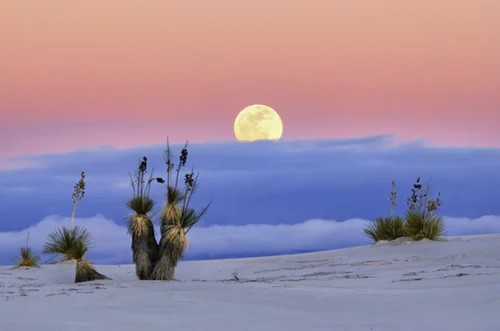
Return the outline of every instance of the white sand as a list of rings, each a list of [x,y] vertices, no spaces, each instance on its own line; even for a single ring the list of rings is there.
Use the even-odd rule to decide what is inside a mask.
[[[97,266],[97,270],[109,276],[114,280],[73,284],[73,265],[44,265],[39,269],[12,269],[6,266],[0,266],[0,331],[29,330],[45,331],[62,330],[218,330],[288,330],[454,330],[500,330],[500,235],[489,235],[446,238],[447,242],[404,242],[352,248],[318,253],[262,258],[182,262],[175,273],[178,281],[166,282],[137,281],[133,265],[111,266]],[[241,281],[236,281],[233,276],[234,271]]]

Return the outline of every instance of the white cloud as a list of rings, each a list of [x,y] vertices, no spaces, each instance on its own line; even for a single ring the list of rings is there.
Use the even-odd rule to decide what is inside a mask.
[[[445,217],[446,229],[446,233],[449,235],[470,235],[475,234],[496,233],[500,233],[500,216],[492,215],[486,215],[475,219],[454,217]]]
[[[342,222],[316,219],[301,223],[272,225],[263,224],[233,225],[226,226],[216,225],[195,228],[189,233],[190,243],[186,258],[210,258],[281,254],[305,251],[323,250],[358,245],[369,244],[370,240],[364,235],[363,230],[369,221],[360,219],[350,219]],[[93,247],[90,251],[89,257],[96,263],[131,263],[130,239],[125,226],[117,225],[113,221],[102,216],[98,215],[90,218],[76,218],[75,223],[86,227],[92,234],[94,238]],[[49,233],[61,226],[69,224],[69,219],[56,216],[49,216],[33,226],[18,232],[0,232],[0,263],[9,264],[14,262],[10,259],[17,255],[19,247],[24,246],[28,232],[30,233],[30,246],[39,252]],[[473,219],[467,218],[445,217],[448,235],[458,235],[492,233],[500,233],[500,216],[489,215]]]
[[[270,225],[264,224],[253,224],[237,226],[223,226],[215,225],[204,228],[193,228],[192,233],[189,234],[191,239],[190,254],[209,258],[228,255],[239,256],[270,254],[278,254],[290,252],[322,250],[364,244],[369,243],[369,239],[363,235],[363,229],[368,222],[360,219],[353,219],[342,222],[314,219],[303,223]]]

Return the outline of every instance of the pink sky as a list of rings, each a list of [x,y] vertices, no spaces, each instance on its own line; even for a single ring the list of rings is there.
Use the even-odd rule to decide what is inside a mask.
[[[58,152],[105,145],[126,146],[163,143],[167,135],[176,141],[234,140],[232,125],[237,113],[247,105],[260,103],[272,106],[283,118],[285,139],[320,138],[340,138],[392,133],[402,141],[420,139],[440,145],[461,146],[500,146],[500,2],[495,0],[347,1],[334,0],[172,1],[129,1],[3,0],[0,4],[0,140],[0,158],[33,153]]]

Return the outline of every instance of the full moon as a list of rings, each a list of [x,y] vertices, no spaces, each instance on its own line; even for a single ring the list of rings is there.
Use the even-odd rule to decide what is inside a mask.
[[[270,107],[263,105],[252,105],[243,109],[236,118],[234,124],[234,129],[235,135],[238,141],[274,140],[278,140],[282,137],[283,129],[283,125],[280,117],[277,112]]]

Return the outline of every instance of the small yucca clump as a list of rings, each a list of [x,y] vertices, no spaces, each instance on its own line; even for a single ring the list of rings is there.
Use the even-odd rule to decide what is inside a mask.
[[[16,267],[39,267],[38,262],[40,258],[40,256],[34,253],[31,248],[26,246],[27,247],[21,247],[20,250],[20,256],[16,264]]]
[[[442,204],[439,193],[436,199],[430,197],[430,183],[424,188],[420,182],[420,176],[413,185],[412,194],[408,200],[408,205],[409,207],[406,216],[406,230],[408,235],[415,240],[428,239],[433,240],[437,239],[444,234],[445,228],[443,219],[435,214],[436,211]]]
[[[394,216],[396,207],[396,202],[397,194],[395,189],[396,185],[392,180],[392,187],[390,199],[391,209],[391,217],[380,217],[370,224],[364,230],[365,234],[376,242],[380,240],[393,240],[402,237],[408,236],[415,240],[420,240],[426,238],[431,240],[435,240],[444,234],[445,228],[442,217],[436,216],[435,212],[442,204],[439,193],[437,199],[429,197],[430,183],[424,188],[420,181],[420,176],[413,185],[411,196],[407,200],[408,210],[404,219],[398,216]]]
[[[428,239],[433,240],[437,239],[442,236],[445,230],[445,226],[442,217],[437,216],[428,214],[423,214],[419,212],[413,211],[409,211],[406,216],[406,230],[408,234],[412,239],[417,240]]]
[[[20,256],[17,260],[16,265],[16,267],[39,267],[38,262],[40,258],[41,257],[37,254],[28,246],[29,242],[30,233],[28,231],[28,233],[25,246],[20,248]]]
[[[375,219],[375,221],[368,225],[364,230],[365,234],[367,235],[376,242],[382,240],[393,240],[401,237],[405,237],[406,235],[405,223],[404,219],[398,216],[392,217],[379,217]]]
[[[90,233],[85,229],[78,226],[75,226],[70,229],[64,227],[57,229],[49,235],[49,239],[44,246],[43,251],[44,254],[56,254],[60,255],[62,261],[69,260],[76,260],[76,269],[75,282],[81,282],[102,279],[110,279],[105,276],[97,272],[89,261],[85,259],[85,255],[88,251],[92,240]]]
[[[396,183],[393,179],[392,184],[392,188],[388,200],[390,203],[390,217],[378,217],[364,229],[365,234],[369,237],[376,242],[383,240],[393,240],[402,237],[406,236],[405,223],[404,218],[395,215],[397,194],[396,187]]]

